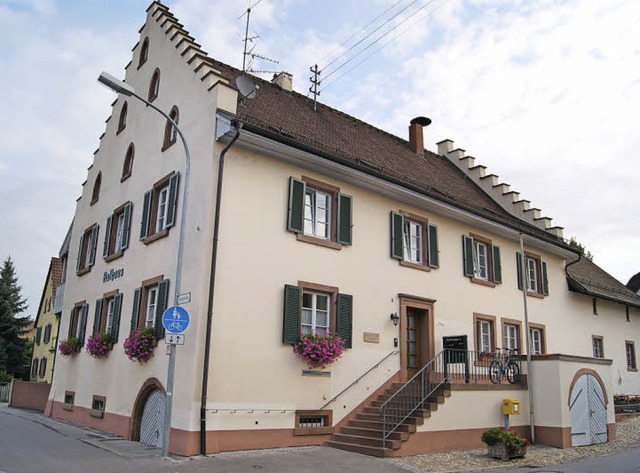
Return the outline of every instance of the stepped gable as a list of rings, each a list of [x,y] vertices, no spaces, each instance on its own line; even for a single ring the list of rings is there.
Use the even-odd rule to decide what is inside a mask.
[[[296,92],[286,91],[273,83],[251,75],[250,80],[258,87],[257,96],[237,106],[237,118],[243,122],[245,129],[289,144],[413,190],[451,205],[548,241],[565,246],[560,234],[546,231],[546,220],[543,226],[529,222],[523,215],[515,215],[508,211],[445,156],[428,151],[417,153],[412,150],[409,142],[328,106],[318,103],[316,112],[312,108],[312,100]],[[209,90],[220,81],[234,87],[236,78],[243,72],[209,57],[182,26],[167,7],[156,1],[149,8],[151,15],[163,28],[187,63]]]
[[[588,295],[605,299],[640,308],[640,296],[632,291],[616,279],[594,263],[583,256],[577,263],[568,265],[566,269],[568,285],[571,291],[582,293]]]

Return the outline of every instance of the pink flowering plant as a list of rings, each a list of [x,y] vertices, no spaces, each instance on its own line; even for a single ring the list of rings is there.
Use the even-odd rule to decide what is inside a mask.
[[[142,364],[147,362],[154,355],[154,347],[156,339],[152,328],[146,328],[142,330],[136,330],[131,333],[128,338],[124,341],[123,346],[126,354],[131,361],[137,361]]]
[[[60,353],[63,357],[68,357],[77,354],[81,348],[81,344],[79,338],[75,337],[71,337],[65,340],[64,340],[59,343],[58,349]]]
[[[111,350],[113,346],[110,333],[100,333],[89,337],[85,347],[90,356],[100,359],[101,358],[106,358]]]
[[[323,369],[340,358],[344,351],[345,340],[333,333],[323,336],[313,333],[302,335],[301,340],[295,345],[293,349],[297,356],[308,363],[309,368],[319,368]]]

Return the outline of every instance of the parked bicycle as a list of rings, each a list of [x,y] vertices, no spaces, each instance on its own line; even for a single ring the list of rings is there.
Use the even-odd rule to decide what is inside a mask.
[[[500,384],[502,379],[505,378],[510,384],[514,384],[520,380],[520,370],[518,360],[517,349],[497,349],[493,359],[490,364],[489,371],[490,381],[495,384]]]

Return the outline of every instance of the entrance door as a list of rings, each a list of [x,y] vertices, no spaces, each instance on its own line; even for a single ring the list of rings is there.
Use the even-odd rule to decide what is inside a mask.
[[[407,297],[402,295],[400,299],[401,311],[400,339],[401,361],[401,373],[402,381],[405,382],[421,370],[434,356],[433,323],[433,303],[425,299]]]
[[[572,446],[581,446],[608,442],[607,430],[607,417],[606,406],[602,389],[600,385],[594,376],[590,374],[584,374],[575,383],[571,396],[570,408],[572,427],[571,433],[572,439]]]
[[[141,420],[140,429],[140,442],[157,447],[162,447],[164,428],[165,398],[161,391],[156,388],[148,397],[145,404]]]

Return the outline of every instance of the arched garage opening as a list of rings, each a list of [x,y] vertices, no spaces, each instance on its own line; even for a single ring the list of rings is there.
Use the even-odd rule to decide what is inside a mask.
[[[571,418],[571,438],[572,446],[583,446],[608,442],[607,423],[607,403],[606,388],[596,371],[584,369],[577,372],[571,386],[569,403]]]
[[[149,378],[143,385],[139,392],[134,405],[131,436],[132,440],[141,442],[156,447],[162,447],[163,436],[164,432],[165,390],[161,383],[155,378]]]

